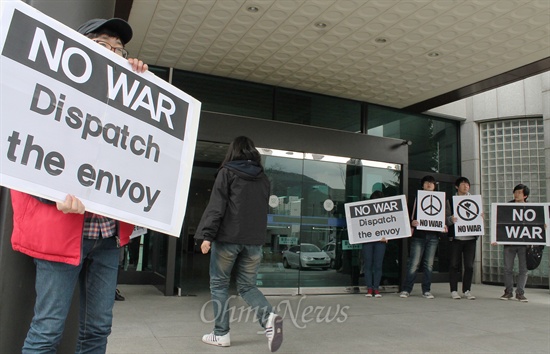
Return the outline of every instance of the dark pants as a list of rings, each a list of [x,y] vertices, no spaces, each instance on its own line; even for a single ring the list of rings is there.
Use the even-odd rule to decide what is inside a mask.
[[[463,263],[462,292],[471,290],[471,286],[473,277],[473,265],[475,257],[477,239],[460,241],[456,238],[450,242],[450,265],[449,269],[450,289],[451,291],[457,291],[460,270],[460,262],[462,258],[462,265]]]

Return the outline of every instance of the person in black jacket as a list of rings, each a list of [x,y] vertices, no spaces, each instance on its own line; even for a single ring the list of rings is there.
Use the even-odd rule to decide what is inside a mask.
[[[213,332],[202,337],[203,343],[225,347],[230,346],[229,320],[230,310],[228,293],[232,271],[236,267],[237,290],[244,301],[253,308],[260,324],[265,330],[270,351],[275,352],[281,346],[283,337],[282,326],[283,318],[272,312],[273,308],[256,285],[258,271],[262,257],[262,247],[265,242],[270,184],[261,164],[261,158],[251,139],[242,136],[234,139],[230,145],[224,160],[217,174],[208,205],[201,219],[195,238],[204,239],[201,245],[202,254],[206,254],[211,250],[210,269],[210,285],[215,324]]]
[[[422,266],[424,274],[422,282],[422,296],[427,299],[434,299],[434,295],[430,292],[433,266],[434,260],[440,237],[443,233],[434,231],[416,229],[410,239],[410,255],[408,260],[405,278],[402,284],[402,290],[400,294],[400,298],[408,298],[413,288],[418,270]],[[433,176],[428,175],[422,178],[420,186],[425,191],[435,191],[436,181]],[[411,224],[414,229],[419,225],[416,215],[416,209],[413,207],[413,214]],[[447,224],[444,229],[447,230]]]
[[[450,253],[449,278],[451,298],[456,299],[461,299],[458,289],[458,281],[460,280],[461,266],[461,260],[464,268],[462,275],[462,292],[465,298],[469,300],[474,300],[475,298],[471,291],[471,287],[473,278],[474,264],[477,240],[479,236],[467,236],[455,237],[455,226],[450,226],[448,236],[450,243]],[[455,187],[457,191],[456,196],[462,196],[470,195],[470,181],[465,177],[460,177],[455,182]],[[454,225],[458,220],[454,214],[446,218],[450,225]],[[452,195],[448,202],[447,208],[452,212]]]

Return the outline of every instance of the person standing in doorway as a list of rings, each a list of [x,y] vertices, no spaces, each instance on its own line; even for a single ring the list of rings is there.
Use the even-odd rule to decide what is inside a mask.
[[[434,299],[434,295],[431,292],[431,281],[433,264],[440,237],[442,233],[440,232],[415,229],[410,240],[410,255],[408,260],[405,278],[400,295],[401,299],[409,297],[412,291],[418,270],[421,264],[423,269],[422,296],[427,299]],[[421,181],[421,188],[425,191],[435,191],[436,181],[434,177],[429,175],[423,177]],[[414,206],[411,226],[415,228],[420,224],[416,218],[416,208]]]
[[[476,250],[476,245],[478,236],[467,236],[455,237],[455,231],[454,226],[451,226],[448,233],[450,244],[450,255],[449,280],[450,284],[451,298],[456,299],[461,299],[458,289],[458,285],[461,260],[464,269],[462,273],[462,292],[464,297],[469,300],[474,300],[475,298],[471,291],[471,287],[473,278],[473,269]],[[466,177],[460,177],[455,182],[455,187],[457,191],[456,196],[462,196],[469,195],[470,183]],[[447,221],[451,225],[457,222],[457,218],[452,214]],[[452,198],[450,198],[448,203],[451,211],[455,209],[450,208],[452,204]]]
[[[513,298],[513,268],[516,254],[518,258],[518,265],[519,271],[517,280],[516,295],[516,299],[521,302],[528,302],[528,300],[525,296],[525,286],[527,281],[528,273],[526,258],[526,254],[527,246],[521,245],[503,245],[504,261],[504,279],[505,287],[504,294],[499,298],[502,300],[508,300]],[[513,203],[526,203],[530,193],[530,189],[525,184],[519,184],[514,187],[513,192],[514,199],[509,202]]]
[[[36,268],[35,286],[36,296],[33,318],[22,349],[22,354],[35,353],[55,353],[61,340],[77,282],[80,288],[79,321],[79,331],[75,353],[106,353],[107,338],[111,332],[112,322],[112,311],[115,299],[120,250],[128,242],[134,226],[104,216],[86,212],[83,203],[73,195],[68,195],[63,202],[54,202],[12,190],[13,222],[12,245],[13,249],[33,257]],[[121,19],[93,19],[80,26],[78,32],[100,45],[126,58],[128,54],[124,47],[132,37],[132,30],[129,24]],[[128,59],[133,71],[143,74],[149,67],[138,59]]]
[[[216,177],[209,202],[199,224],[195,238],[202,239],[201,250],[204,255],[211,251],[210,266],[210,286],[214,315],[215,325],[212,332],[203,336],[202,341],[207,344],[225,347],[230,346],[230,328],[229,287],[232,273],[235,269],[238,294],[255,312],[260,324],[265,330],[269,351],[274,352],[280,348],[283,340],[283,318],[273,313],[273,309],[261,291],[257,287],[257,277],[262,255],[262,247],[265,242],[270,184],[261,164],[261,157],[252,140],[241,135],[232,141]]]
[[[364,271],[364,275],[367,288],[367,292],[366,297],[382,298],[379,288],[382,276],[382,271],[383,261],[387,243],[387,239],[383,238],[377,242],[368,242],[362,244],[362,251]],[[384,198],[382,191],[377,190],[371,194],[370,199]]]

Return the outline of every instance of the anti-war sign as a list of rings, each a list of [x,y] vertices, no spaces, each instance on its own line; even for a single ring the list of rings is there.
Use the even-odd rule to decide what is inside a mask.
[[[0,135],[0,185],[60,202],[68,194],[74,194],[82,200],[87,210],[179,237],[186,204],[197,134],[200,109],[200,102],[148,72],[142,74],[134,73],[126,60],[20,1],[2,1],[0,51],[1,80]]]
[[[381,198],[350,203],[345,203],[345,210],[349,240],[350,244],[354,244],[379,241],[383,238],[389,239],[402,238],[411,236],[410,224],[405,196],[400,196]]]
[[[417,230],[429,230],[433,231],[444,232],[445,228],[445,192],[426,191],[418,190],[416,211],[418,223]]]
[[[548,204],[542,203],[493,203],[491,217],[491,242],[496,242],[497,244],[512,245],[525,245],[529,244],[536,245],[550,245],[545,228],[545,221],[549,217],[544,213],[548,213]]]
[[[482,215],[482,200],[480,195],[469,195],[465,196],[453,196],[453,215],[458,219],[454,225],[455,231],[455,237],[467,236],[482,235],[484,231],[484,221]]]

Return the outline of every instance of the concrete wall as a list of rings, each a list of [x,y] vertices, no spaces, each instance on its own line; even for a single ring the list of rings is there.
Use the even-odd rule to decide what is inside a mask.
[[[546,199],[550,194],[550,71],[526,79],[458,101],[429,111],[424,113],[443,117],[460,120],[461,124],[460,132],[461,136],[461,170],[463,175],[468,177],[472,183],[471,190],[473,194],[481,193],[481,179],[478,123],[488,120],[542,116],[544,124],[544,139],[546,178]],[[479,283],[481,279],[481,241],[477,249],[475,271],[475,281]]]

